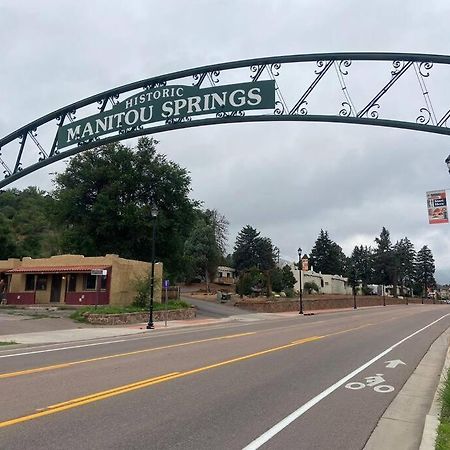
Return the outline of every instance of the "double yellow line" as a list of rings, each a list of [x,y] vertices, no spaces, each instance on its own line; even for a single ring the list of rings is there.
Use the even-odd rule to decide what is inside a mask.
[[[255,334],[255,332],[249,332],[238,334],[192,341],[164,346],[140,350],[105,356],[75,361],[53,365],[23,370],[19,371],[0,374],[0,379],[3,379],[53,370],[66,368],[77,365],[117,358],[141,354],[151,352],[168,349],[192,345],[202,343],[226,339],[231,339]]]
[[[335,335],[363,328],[372,324],[366,324],[357,327],[336,332],[321,336],[313,336],[294,341],[288,344],[271,348],[250,354],[234,358],[198,368],[182,372],[174,372],[110,389],[49,406],[35,413],[12,419],[0,422],[0,428],[3,428],[60,412],[137,390],[161,383],[166,382],[228,365],[293,347],[318,340]],[[19,372],[14,372],[10,374],[3,374],[3,378],[7,378],[7,376],[15,376],[27,373],[32,373],[56,368],[67,367],[72,365],[112,358],[121,356],[138,354],[143,352],[183,346],[201,342],[205,342],[222,339],[226,339],[254,334],[255,333],[246,333],[242,334],[226,336],[217,338],[213,338],[151,349],[142,350],[120,354],[63,364],[54,366],[50,366]]]

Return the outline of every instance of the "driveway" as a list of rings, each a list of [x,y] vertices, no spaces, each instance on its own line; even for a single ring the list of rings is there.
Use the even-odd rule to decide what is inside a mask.
[[[252,314],[252,312],[243,310],[239,308],[233,306],[231,302],[229,303],[222,303],[196,299],[188,296],[186,296],[181,299],[197,307],[197,316],[201,318],[207,318],[205,317],[214,318],[224,318],[232,316],[241,315],[245,315]]]
[[[66,310],[62,310],[54,311],[43,309],[0,309],[0,336],[5,335],[26,333],[61,330],[79,328],[88,328],[93,326],[76,322],[69,318],[70,314],[74,311]]]

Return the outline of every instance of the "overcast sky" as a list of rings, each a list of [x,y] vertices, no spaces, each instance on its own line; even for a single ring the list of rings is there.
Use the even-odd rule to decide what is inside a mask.
[[[446,0],[425,2],[398,0],[381,1],[227,0],[151,1],[147,0],[59,1],[0,0],[0,137],[41,116],[77,100],[123,84],[173,71],[204,65],[248,58],[317,52],[378,51],[450,54],[450,2]],[[160,142],[158,150],[191,172],[194,198],[204,201],[205,207],[217,209],[230,220],[230,249],[239,230],[248,223],[272,239],[285,259],[296,259],[299,245],[308,253],[322,227],[349,255],[355,244],[371,245],[383,226],[389,229],[393,242],[407,235],[418,248],[427,244],[435,254],[438,282],[450,283],[450,225],[428,225],[425,191],[450,187],[450,177],[443,161],[450,152],[450,137],[410,131],[354,125],[299,122],[221,125],[168,132],[155,136]],[[450,107],[449,97],[444,95],[449,89],[450,72],[432,68],[430,94],[441,116]],[[382,86],[391,67],[384,65],[384,76],[377,85],[377,73],[353,72],[353,87],[363,95],[367,85],[369,96]],[[10,186],[21,188],[32,185],[51,190],[50,172],[64,169],[61,163],[31,175]],[[381,105],[395,113],[403,103],[407,106],[410,92],[418,89],[417,80],[410,80]],[[285,78],[286,88],[299,93],[306,87],[292,77]],[[327,106],[325,95],[310,104],[311,108]]]

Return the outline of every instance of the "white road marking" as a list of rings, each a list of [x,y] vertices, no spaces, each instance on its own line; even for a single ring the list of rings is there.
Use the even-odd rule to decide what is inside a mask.
[[[378,393],[389,393],[393,391],[394,391],[395,388],[393,386],[387,385],[381,385],[374,387],[374,391]]]
[[[399,341],[376,356],[338,381],[304,404],[272,427],[256,439],[243,448],[243,450],[254,450],[258,449],[289,425],[304,414],[310,409],[358,374],[377,361],[389,353],[394,349],[406,341],[428,328],[450,315],[450,314],[445,314],[445,315],[425,326]]]
[[[395,368],[399,365],[407,365],[404,362],[398,359],[398,360],[385,361],[385,363],[389,363],[386,366],[386,368]]]
[[[123,339],[122,340],[118,340],[103,342],[87,344],[65,347],[60,347],[51,349],[41,350],[32,351],[19,353],[3,355],[0,355],[0,358],[6,358],[22,356],[43,353],[74,349],[108,344],[126,342],[130,340]]]

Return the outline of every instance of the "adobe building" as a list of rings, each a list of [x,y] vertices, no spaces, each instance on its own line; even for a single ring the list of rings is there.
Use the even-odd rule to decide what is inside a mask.
[[[107,305],[126,306],[132,303],[137,293],[137,281],[148,277],[151,271],[151,263],[121,258],[117,255],[109,254],[103,257],[86,257],[82,255],[59,255],[48,258],[34,259],[25,256],[22,260],[12,259],[5,261],[0,261],[0,276],[6,281],[6,303],[14,305],[51,304],[56,305]],[[162,263],[155,263],[154,301],[161,302],[162,270]]]

